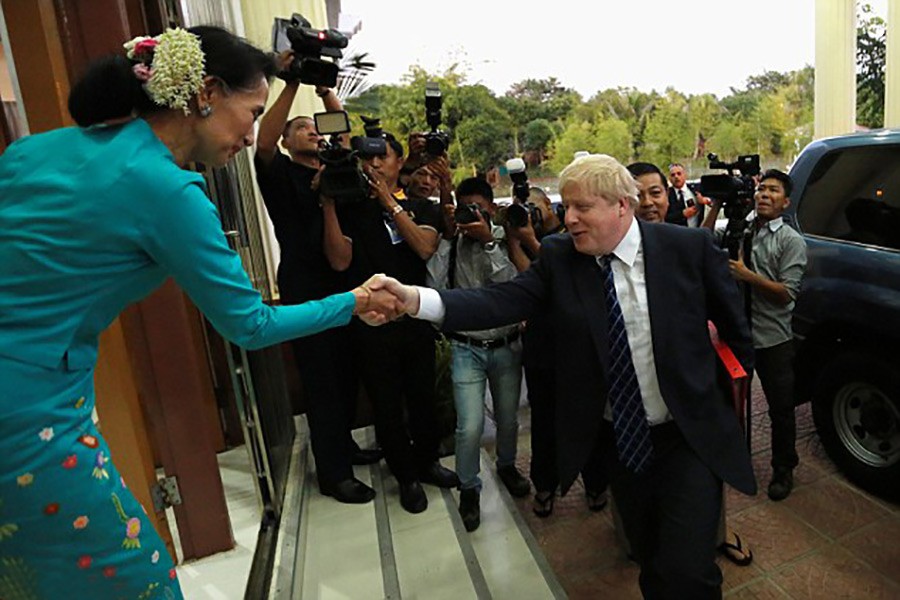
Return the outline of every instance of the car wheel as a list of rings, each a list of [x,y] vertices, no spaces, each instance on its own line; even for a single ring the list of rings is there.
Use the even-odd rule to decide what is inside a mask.
[[[900,499],[900,371],[891,364],[879,358],[861,353],[845,353],[828,362],[821,371],[813,395],[813,416],[820,437],[828,455],[849,479],[867,491],[894,500]]]

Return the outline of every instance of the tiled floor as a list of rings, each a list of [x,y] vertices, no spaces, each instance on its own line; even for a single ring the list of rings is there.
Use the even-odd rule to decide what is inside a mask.
[[[364,505],[344,505],[322,496],[317,492],[311,463],[307,474],[301,518],[306,524],[301,530],[290,593],[276,581],[276,597],[314,599],[349,598],[459,599],[483,597],[543,600],[564,595],[509,496],[498,487],[497,480],[487,463],[482,464],[484,485],[481,498],[483,526],[471,534],[465,532],[457,512],[457,492],[423,485],[428,497],[428,510],[415,516],[400,507],[396,481],[383,463],[370,467],[356,467],[356,476],[374,487],[378,493],[375,502]],[[450,456],[443,461],[449,468],[454,466]]]
[[[816,599],[825,598],[900,599],[900,507],[872,497],[846,481],[827,458],[814,432],[809,404],[797,409],[800,465],[795,472],[795,492],[779,504],[767,499],[764,491],[770,477],[769,423],[761,391],[754,394],[753,461],[761,491],[756,497],[746,497],[728,488],[726,498],[728,524],[752,548],[755,559],[749,567],[738,567],[721,558],[719,562],[724,574],[726,598],[771,598]],[[591,514],[586,507],[582,490],[578,482],[569,495],[557,501],[552,517],[542,520],[532,515],[530,498],[516,502],[569,598],[640,598],[637,582],[637,568],[626,558],[617,543],[609,510]],[[527,472],[528,456],[527,431],[523,432],[518,463]],[[523,430],[527,429],[527,410],[522,418]]]
[[[377,503],[361,506],[345,506],[319,495],[311,475],[305,482],[306,516],[299,528],[299,553],[287,568],[295,578],[293,591],[277,597],[339,599],[402,598],[449,598],[540,599],[567,596],[572,599],[639,598],[636,566],[627,560],[617,542],[609,511],[588,512],[579,482],[567,497],[558,499],[552,517],[543,520],[532,515],[530,498],[514,501],[498,489],[489,457],[485,455],[481,529],[466,535],[455,511],[457,495],[427,486],[430,509],[421,515],[408,515],[399,506],[396,484],[383,465],[357,469],[357,477],[374,485],[379,492]],[[794,493],[782,503],[770,502],[763,491],[770,475],[769,426],[761,394],[756,392],[753,428],[754,465],[762,492],[751,498],[727,489],[726,496],[728,523],[754,551],[754,564],[741,568],[721,559],[725,596],[737,599],[827,598],[900,599],[900,507],[870,496],[845,481],[825,455],[814,432],[808,405],[798,409],[798,449],[800,456]],[[238,549],[178,568],[186,599],[237,599],[242,597],[258,524],[258,514],[245,450],[240,448],[220,458]],[[525,474],[528,470],[530,437],[528,408],[522,408],[518,463]]]

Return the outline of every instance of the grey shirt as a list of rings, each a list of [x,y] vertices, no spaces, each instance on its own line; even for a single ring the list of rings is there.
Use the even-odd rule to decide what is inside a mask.
[[[774,346],[792,339],[791,317],[796,298],[799,292],[807,261],[806,246],[802,236],[779,217],[763,225],[753,238],[752,245],[752,269],[761,275],[771,280],[785,285],[792,300],[786,305],[780,305],[768,299],[755,288],[751,288],[752,314],[752,335],[755,348],[762,349]]]
[[[437,289],[457,288],[468,289],[480,288],[490,283],[499,283],[509,281],[517,275],[517,270],[509,258],[506,246],[504,228],[492,224],[492,233],[496,241],[487,248],[478,241],[466,238],[460,235],[453,240],[441,239],[437,250],[427,263],[427,286]],[[478,331],[470,331],[458,332],[474,339],[489,340],[505,337],[518,330],[518,323],[506,326]],[[451,248],[456,243],[455,271],[454,282],[448,282]]]

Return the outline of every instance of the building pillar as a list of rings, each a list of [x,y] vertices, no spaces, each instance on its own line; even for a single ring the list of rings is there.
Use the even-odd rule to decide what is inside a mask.
[[[886,54],[884,127],[900,127],[900,0],[888,0],[888,9],[886,23]]]
[[[856,0],[815,0],[815,138],[819,138],[850,133],[855,130],[856,92]]]

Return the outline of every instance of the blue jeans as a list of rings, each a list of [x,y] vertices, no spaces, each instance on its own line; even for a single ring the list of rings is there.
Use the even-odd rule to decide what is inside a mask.
[[[520,341],[495,349],[485,349],[452,339],[452,377],[457,415],[456,442],[456,470],[460,480],[460,489],[481,489],[482,483],[478,476],[481,441],[484,425],[486,382],[490,387],[497,427],[497,468],[513,465],[516,459],[518,427],[517,413],[521,389],[521,345]]]

